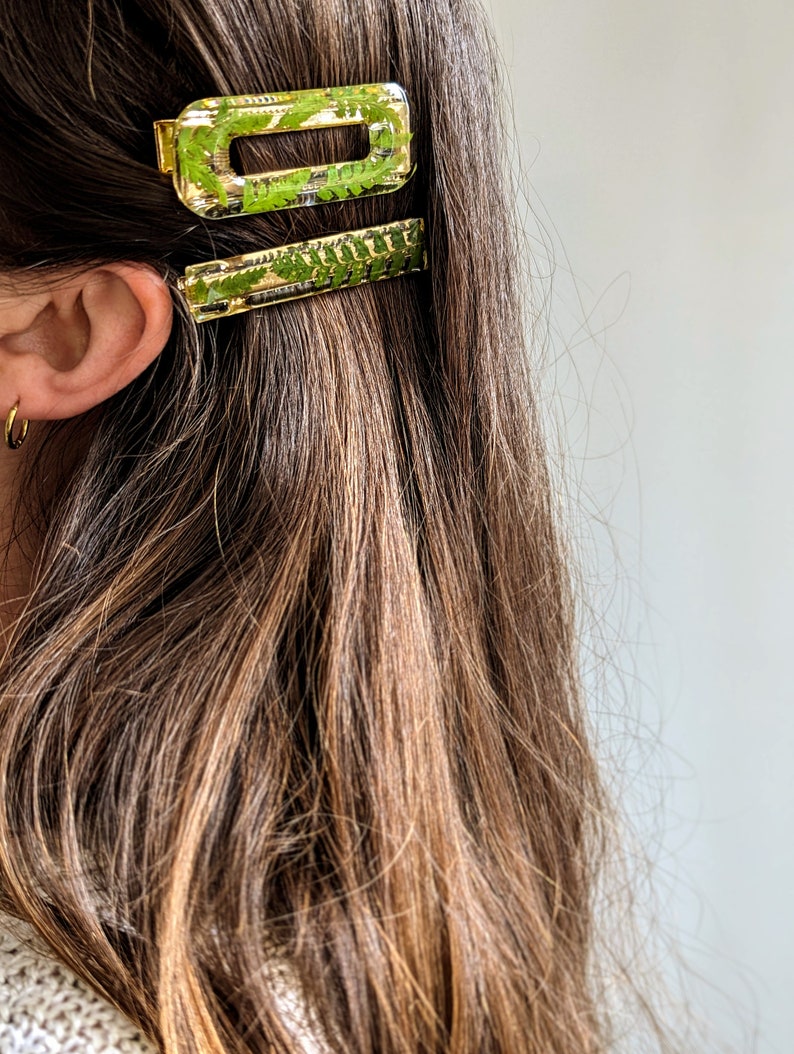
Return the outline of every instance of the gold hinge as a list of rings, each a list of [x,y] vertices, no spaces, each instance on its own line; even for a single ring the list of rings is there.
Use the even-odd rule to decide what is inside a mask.
[[[163,173],[172,173],[174,169],[174,134],[175,120],[170,120],[154,121],[154,127],[159,171]]]

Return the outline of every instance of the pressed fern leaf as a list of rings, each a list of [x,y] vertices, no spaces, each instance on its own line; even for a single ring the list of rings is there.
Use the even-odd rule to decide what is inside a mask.
[[[318,292],[396,276],[406,271],[422,268],[424,260],[424,245],[421,221],[404,222],[286,247],[260,255],[256,266],[240,266],[237,271],[214,278],[201,274],[187,289],[187,294],[200,320],[201,308],[231,300],[238,301],[230,307],[230,313],[247,309],[238,303],[256,290],[267,276],[276,276],[283,285],[273,287],[276,300],[305,295],[308,287]]]
[[[285,176],[262,180],[248,179],[243,188],[243,212],[260,212],[283,208],[296,201],[306,189],[312,178],[312,168],[303,168]]]
[[[212,279],[208,282],[201,277],[193,287],[192,294],[194,299],[200,303],[211,304],[223,299],[244,296],[264,278],[271,270],[271,266],[268,264],[231,274],[222,278]]]
[[[290,103],[289,109],[281,116],[275,127],[279,130],[300,130],[308,120],[325,110],[329,109],[329,99],[326,92],[306,92],[299,101]]]

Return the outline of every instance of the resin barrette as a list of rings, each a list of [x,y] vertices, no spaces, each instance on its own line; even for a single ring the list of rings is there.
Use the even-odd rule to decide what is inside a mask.
[[[202,99],[189,105],[175,120],[154,122],[160,172],[172,174],[176,194],[189,209],[208,219],[221,219],[243,214],[252,214],[391,192],[403,185],[411,176],[409,108],[404,90],[397,84],[375,84],[270,94]],[[234,138],[337,127],[364,124],[369,132],[369,154],[358,161],[245,175],[235,172],[230,165],[229,146]]]
[[[340,234],[230,258],[189,266],[178,284],[196,321],[204,321],[322,292],[376,281],[425,269],[424,225],[420,218]]]
[[[217,220],[283,209],[317,205],[394,192],[412,176],[410,112],[405,90],[393,82],[258,95],[209,98],[192,103],[175,120],[154,122],[159,170],[172,175],[175,191],[185,206],[206,219]],[[422,220],[411,219],[227,259],[191,265],[179,283],[195,319],[201,321],[270,304],[425,269],[427,265]],[[229,146],[236,137],[300,131],[354,124],[366,125],[369,135],[369,153],[362,159],[337,163],[244,175],[231,168]]]

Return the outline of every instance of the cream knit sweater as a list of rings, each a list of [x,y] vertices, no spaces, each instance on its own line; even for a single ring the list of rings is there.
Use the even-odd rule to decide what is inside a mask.
[[[33,933],[19,922],[0,915],[0,1054],[154,1054],[151,1045],[122,1014],[90,989],[64,966],[49,956]]]
[[[18,921],[0,914],[0,1054],[154,1054],[154,1048],[126,1017],[95,993],[63,965],[55,961],[28,927]],[[322,1054],[325,1048],[311,1034],[305,1010],[301,1009],[295,995],[276,981],[274,989],[284,1021],[295,1040],[295,1051],[304,1054]]]

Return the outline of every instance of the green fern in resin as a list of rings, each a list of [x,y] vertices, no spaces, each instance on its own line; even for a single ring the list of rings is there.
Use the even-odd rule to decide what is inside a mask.
[[[180,174],[191,183],[208,193],[215,195],[224,206],[228,205],[228,195],[222,183],[208,163],[214,152],[212,145],[218,129],[208,126],[182,129],[179,135],[177,146],[180,162]]]
[[[380,96],[373,95],[372,103],[362,96],[361,88],[351,87],[339,88],[302,92],[298,100],[289,103],[289,109],[279,120],[275,127],[279,130],[300,130],[317,114],[329,109],[334,109],[341,118],[350,119],[360,114],[360,118],[368,124],[380,123],[385,119],[396,128],[402,128],[403,118]]]
[[[267,131],[273,120],[273,113],[243,113],[235,116],[228,123],[228,136],[229,140],[234,137],[260,134]]]
[[[286,283],[299,284],[310,281],[315,290],[320,290],[330,283],[331,288],[337,288],[345,283],[351,285],[359,284],[365,276],[368,261],[372,259],[372,255],[366,247],[366,243],[361,238],[361,243],[365,247],[366,257],[357,260],[349,246],[334,247],[328,245],[317,248],[313,247],[303,250],[295,250],[281,255],[274,260],[271,266],[273,272]]]
[[[260,181],[248,179],[243,187],[243,212],[259,212],[283,208],[296,200],[306,188],[311,179],[312,168],[304,168],[286,176]]]
[[[388,126],[374,133],[372,145],[385,155],[372,159],[328,166],[326,184],[317,190],[317,197],[325,202],[356,197],[380,185],[399,164],[394,151],[410,142],[413,134],[393,131]],[[330,108],[335,109],[340,116],[348,119],[358,115],[370,125],[388,119],[396,129],[403,128],[402,118],[389,106],[381,101],[365,102],[356,88],[341,88],[307,93],[282,116],[274,128],[281,130],[300,130],[316,115]],[[307,191],[312,172],[310,168],[283,180],[277,180],[252,188],[244,187],[243,211],[265,211],[284,207]]]
[[[229,194],[213,167],[218,152],[227,149],[232,138],[272,131],[301,130],[314,116],[330,108],[344,119],[358,118],[371,125],[390,122],[393,127],[383,127],[373,132],[372,145],[377,152],[371,158],[327,167],[326,183],[317,190],[317,198],[324,202],[349,199],[377,189],[399,164],[394,152],[410,142],[411,134],[402,131],[403,119],[381,96],[373,96],[371,102],[353,87],[301,93],[275,123],[273,113],[242,113],[231,108],[228,98],[221,101],[212,124],[181,128],[177,144],[182,175],[191,183],[216,198],[225,209],[229,205]],[[269,179],[246,179],[243,189],[242,212],[256,213],[289,207],[307,193],[314,171],[307,167],[288,175]]]
[[[229,114],[230,104],[228,99],[223,98],[212,125],[187,126],[180,131],[177,144],[181,174],[192,183],[208,193],[214,194],[225,208],[228,204],[228,192],[210,164],[220,148],[225,150],[233,137],[263,133],[273,121],[273,115],[268,113],[245,114],[235,113]]]
[[[192,288],[192,298],[195,303],[202,305],[212,304],[222,300],[244,296],[250,292],[272,269],[270,265],[264,265],[218,279],[214,279],[208,284],[203,278],[199,278]]]
[[[192,287],[192,300],[201,306],[249,294],[265,276],[271,273],[290,285],[299,285],[310,282],[314,290],[359,285],[363,280],[375,281],[384,276],[395,276],[408,267],[413,270],[422,264],[423,246],[420,229],[416,226],[404,230],[396,225],[385,232],[375,231],[372,237],[372,248],[362,236],[354,236],[340,244],[296,246],[277,254],[270,263],[208,282],[200,277]],[[386,239],[384,233],[391,239],[391,246]]]
[[[355,237],[337,246],[328,245],[294,250],[282,254],[273,261],[270,269],[284,281],[293,284],[310,281],[317,291],[329,284],[332,289],[344,285],[358,285],[368,276],[370,281],[375,281],[386,273],[396,275],[404,268],[409,260],[412,267],[418,267],[422,259],[423,247],[418,229],[412,229],[407,242],[400,227],[393,227],[387,232],[392,242],[392,249],[381,233],[376,233],[373,238],[374,252],[363,237]]]
[[[372,94],[372,102],[368,101],[366,97],[362,98],[362,92],[354,87],[343,87],[330,90],[329,94],[339,112],[343,114],[345,118],[350,118],[358,113],[364,121],[370,125],[380,123],[386,118],[394,127],[400,130],[403,126],[403,118],[385,101],[383,96]]]
[[[327,183],[317,190],[317,197],[323,201],[342,200],[358,196],[383,183],[387,175],[397,167],[398,160],[392,153],[383,157],[368,161],[360,161],[328,166]]]
[[[290,102],[288,111],[281,116],[276,126],[279,131],[294,130],[301,130],[306,122],[321,112],[329,108],[329,99],[326,92],[308,92],[297,102]]]

